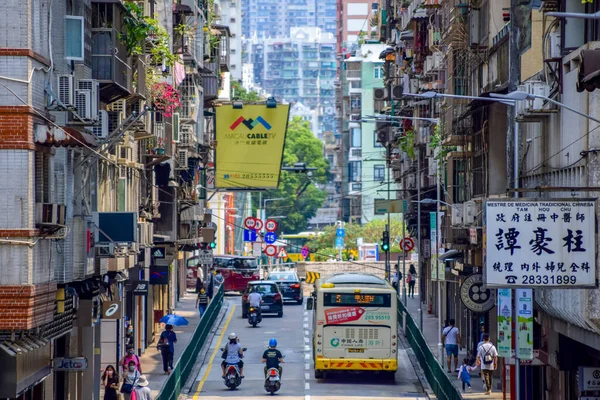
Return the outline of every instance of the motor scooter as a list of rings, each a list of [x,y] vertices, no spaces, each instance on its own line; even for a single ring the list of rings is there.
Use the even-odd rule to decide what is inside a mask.
[[[241,385],[242,381],[240,371],[237,364],[226,364],[225,369],[225,374],[224,383],[230,390],[234,390]],[[225,348],[221,348],[221,352],[225,350]],[[248,349],[244,348],[242,349],[244,352]]]
[[[262,322],[262,316],[259,309],[255,307],[251,307],[249,308],[248,319],[248,323],[254,327],[256,327],[258,323]]]
[[[264,384],[264,389],[273,396],[280,388],[281,386],[281,379],[280,374],[278,368],[268,368]],[[285,358],[285,356],[282,357]]]

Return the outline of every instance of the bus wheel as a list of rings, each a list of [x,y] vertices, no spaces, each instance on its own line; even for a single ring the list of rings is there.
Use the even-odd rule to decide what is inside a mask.
[[[324,379],[325,377],[325,372],[321,370],[315,370],[315,379]]]

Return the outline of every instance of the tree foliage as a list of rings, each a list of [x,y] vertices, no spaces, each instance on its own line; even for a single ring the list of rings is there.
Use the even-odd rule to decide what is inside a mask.
[[[373,220],[364,225],[349,223],[345,224],[345,238],[344,236],[346,254],[357,250],[357,239],[362,238],[364,243],[380,243],[387,221],[382,219],[377,220]],[[312,253],[319,254],[325,254],[330,255],[331,249],[335,247],[336,230],[336,226],[328,226],[323,229],[323,234],[316,237],[307,244]],[[398,218],[392,218],[390,221],[390,238],[391,252],[401,252],[397,238],[401,237],[402,233],[402,221]]]
[[[266,207],[266,216],[285,216],[286,218],[279,220],[279,231],[287,233],[297,233],[305,230],[308,220],[314,216],[318,208],[322,207],[327,194],[317,186],[326,183],[329,169],[329,165],[323,154],[323,143],[313,135],[308,122],[303,120],[299,117],[294,117],[288,125],[284,149],[283,165],[293,166],[294,163],[300,162],[305,163],[307,167],[317,168],[309,179],[308,174],[282,170],[278,190],[270,190],[263,194],[263,199],[285,198],[283,200],[267,202]]]
[[[232,100],[240,100],[246,102],[256,102],[264,100],[257,91],[249,91],[244,88],[238,81],[232,81],[231,86],[231,92],[230,96]]]

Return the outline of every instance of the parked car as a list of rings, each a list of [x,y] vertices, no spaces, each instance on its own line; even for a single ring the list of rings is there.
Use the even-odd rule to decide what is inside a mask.
[[[249,308],[248,295],[253,292],[258,291],[262,296],[263,302],[261,305],[261,314],[277,314],[277,317],[283,317],[283,298],[278,286],[275,282],[262,280],[260,281],[250,281],[247,285],[242,297],[242,317],[247,319]]]
[[[303,294],[301,281],[295,272],[289,271],[273,271],[268,275],[268,280],[273,281],[278,285],[284,301],[288,300],[290,301],[294,301],[298,304],[303,304]]]

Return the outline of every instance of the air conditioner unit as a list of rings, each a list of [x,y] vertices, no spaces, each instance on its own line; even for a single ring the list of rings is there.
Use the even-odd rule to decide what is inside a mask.
[[[119,179],[127,179],[127,167],[124,165],[119,165]],[[127,161],[127,159],[118,158],[117,162],[120,164],[125,164]]]
[[[192,146],[196,143],[195,138],[194,126],[192,125],[187,124],[184,124],[180,125],[180,137],[179,135],[180,144],[186,146]]]
[[[139,222],[138,225],[138,241],[140,245],[147,245],[147,234],[148,224],[144,222]]]
[[[534,95],[538,95],[544,97],[548,97],[549,93],[549,85],[544,82],[540,81],[534,81],[532,82],[526,82],[525,84],[527,87],[527,92]],[[544,98],[535,98],[531,103],[531,109],[536,110],[542,110],[544,105]]]
[[[39,225],[65,225],[65,221],[66,209],[65,205],[52,203],[36,203],[36,223]]]
[[[125,112],[126,110],[126,100],[123,99],[112,102],[107,106],[108,111],[113,111],[115,112],[120,111]]]
[[[373,99],[376,101],[387,100],[387,92],[386,88],[374,88],[373,91]]]
[[[109,129],[109,117],[108,112],[104,110],[100,110],[98,113],[98,120],[97,124],[91,127],[87,128],[90,132],[96,136],[97,138],[104,139],[108,137]]]
[[[81,90],[77,89],[75,92],[75,107],[78,115],[82,118],[87,120],[91,119],[91,99],[92,95],[90,90]]]
[[[443,53],[441,52],[434,52],[432,56],[432,69],[435,70],[439,70],[442,68],[443,60]]]
[[[428,73],[432,70],[433,66],[433,58],[432,56],[428,56],[425,58],[424,67],[423,67],[426,74]]]
[[[458,205],[457,205],[450,207],[451,211],[452,225],[454,226],[463,225],[463,211],[462,204]]]
[[[356,148],[350,148],[349,154],[350,152],[350,158],[355,159],[361,159],[362,157],[362,148],[358,147]]]
[[[147,235],[146,241],[147,245],[151,247],[153,243],[153,238],[154,230],[153,223],[147,223]]]
[[[116,245],[114,249],[114,256],[117,257],[125,257],[129,255],[129,248],[127,245],[119,244],[120,245]]]
[[[549,52],[548,56],[552,59],[556,59],[561,58],[561,36],[560,31],[556,31],[549,34]]]
[[[132,243],[129,245],[128,252],[130,254],[137,254],[139,251],[139,244],[137,243]]]
[[[96,257],[101,258],[113,257],[115,254],[115,248],[114,243],[99,243],[95,245],[96,253]]]
[[[188,167],[188,150],[184,150],[180,149],[179,151],[178,149],[178,155],[177,159],[178,163],[178,169],[187,169]]]
[[[64,106],[71,107],[75,105],[75,98],[74,83],[74,79],[73,75],[57,75],[58,99]]]
[[[474,224],[477,214],[476,216],[477,208],[477,203],[474,201],[468,201],[464,203],[463,204],[463,223],[466,225]]]
[[[109,119],[108,128],[109,134],[115,132],[118,127],[126,120],[126,115],[125,111],[109,111],[108,114],[108,121]]]
[[[394,85],[392,88],[392,99],[395,100],[399,100],[402,98],[403,94],[403,85]]]
[[[98,117],[99,90],[99,81],[92,79],[83,79],[77,81],[77,85],[79,90],[89,90],[91,93],[91,101],[90,106],[91,118],[89,119],[96,120]]]
[[[419,89],[419,80],[417,79],[410,79],[409,84],[410,92],[411,94],[415,94],[418,93]]]

